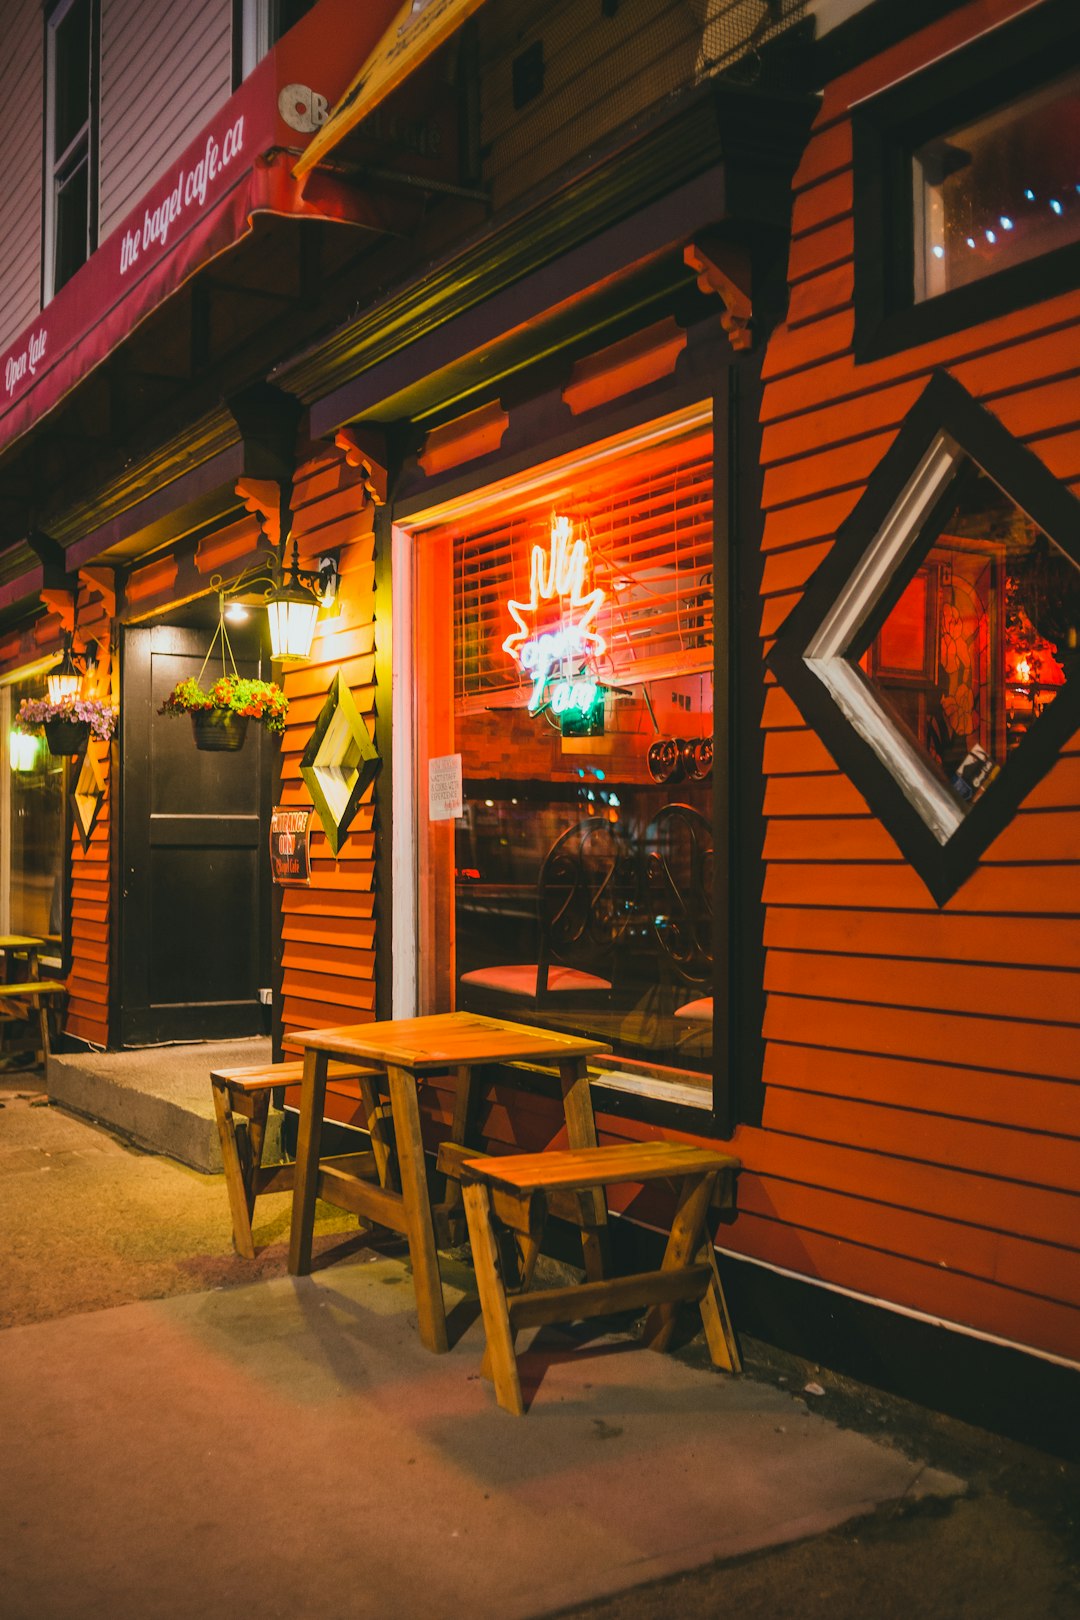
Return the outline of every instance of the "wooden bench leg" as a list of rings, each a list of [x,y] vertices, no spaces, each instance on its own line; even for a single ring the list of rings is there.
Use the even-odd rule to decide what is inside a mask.
[[[517,1273],[517,1290],[524,1294],[531,1288],[542,1243],[542,1226],[530,1234],[511,1233],[516,1249]],[[493,1380],[490,1346],[486,1340],[480,1374],[486,1379]],[[516,1334],[511,1325],[510,1332],[511,1345],[515,1346]],[[502,1233],[497,1231],[494,1238],[497,1246]],[[505,1251],[499,1249],[500,1259]],[[500,1274],[505,1277],[504,1269]]]
[[[251,1224],[251,1217],[254,1200],[249,1179],[245,1174],[237,1132],[237,1126],[227,1085],[215,1079],[211,1082],[224,1171],[232,1221],[234,1247],[239,1254],[247,1258],[254,1258],[255,1252]]]
[[[463,1197],[486,1337],[485,1364],[493,1380],[498,1404],[515,1415],[524,1415],[524,1406],[503,1279],[496,1231],[493,1226],[491,1206],[487,1189],[478,1183],[463,1186]]]
[[[686,1176],[680,1184],[676,1210],[661,1267],[662,1271],[682,1270],[691,1264],[701,1245],[701,1234],[709,1207],[716,1178],[716,1172]],[[643,1340],[649,1347],[659,1351],[667,1350],[675,1326],[677,1306],[671,1302],[652,1306],[645,1318]]]
[[[704,1330],[712,1361],[715,1366],[734,1374],[742,1372],[741,1357],[719,1275],[713,1243],[707,1227],[703,1233],[698,1257],[710,1265],[713,1278],[699,1304]]]
[[[47,1069],[48,1060],[50,1055],[50,998],[42,996],[37,998],[37,1013],[39,1025],[41,1059],[43,1067]]]
[[[576,1149],[597,1147],[597,1135],[586,1062],[579,1058],[560,1061],[560,1078],[569,1147]],[[603,1189],[597,1188],[588,1190],[578,1195],[582,1225],[582,1243],[585,1272],[589,1281],[598,1281],[610,1274],[610,1246],[607,1228],[607,1207]]]

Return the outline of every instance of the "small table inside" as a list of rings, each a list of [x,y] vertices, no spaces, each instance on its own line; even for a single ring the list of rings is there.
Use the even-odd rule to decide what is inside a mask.
[[[292,1034],[289,1043],[304,1050],[289,1261],[289,1272],[298,1276],[310,1271],[315,1202],[318,1194],[408,1238],[422,1342],[437,1353],[449,1349],[420,1122],[418,1087],[425,1075],[455,1073],[457,1084],[454,1133],[467,1117],[474,1065],[525,1062],[558,1066],[569,1145],[575,1149],[598,1145],[585,1059],[611,1050],[606,1043],[477,1014],[459,1012],[409,1019],[342,1026]],[[376,1065],[386,1071],[401,1183],[400,1191],[320,1168],[319,1159],[328,1066],[331,1059]],[[586,1245],[586,1264],[594,1272],[600,1254],[591,1255]],[[596,1226],[603,1225],[603,1214],[597,1209]]]

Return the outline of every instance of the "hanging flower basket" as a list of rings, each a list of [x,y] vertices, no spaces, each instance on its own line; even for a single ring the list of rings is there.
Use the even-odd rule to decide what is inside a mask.
[[[89,723],[65,719],[58,719],[44,722],[44,732],[49,752],[55,756],[71,756],[79,753],[88,740],[90,733]]]
[[[244,745],[249,720],[254,720],[273,734],[282,734],[289,701],[276,683],[241,677],[238,672],[225,625],[225,599],[222,593],[219,597],[219,621],[198,675],[179,682],[157,712],[163,715],[190,714],[196,748],[206,751],[237,751]],[[205,689],[201,683],[214,649],[220,641],[222,674]]]
[[[70,756],[80,752],[91,735],[106,741],[113,735],[117,716],[116,708],[100,699],[67,696],[55,701],[48,698],[24,699],[12,723],[13,730],[44,735],[51,753],[58,756]]]
[[[226,709],[210,708],[189,711],[196,748],[203,751],[237,751],[243,747],[250,717]]]
[[[177,684],[158,712],[165,715],[190,714],[196,747],[201,750],[234,751],[243,747],[249,721],[254,720],[273,734],[282,734],[289,701],[276,683],[244,678],[234,674],[221,676],[207,690],[200,686],[198,678],[192,677]]]

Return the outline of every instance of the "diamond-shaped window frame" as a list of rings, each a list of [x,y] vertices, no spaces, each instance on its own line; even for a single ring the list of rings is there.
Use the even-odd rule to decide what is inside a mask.
[[[927,758],[897,723],[857,664],[868,624],[882,624],[934,544],[951,506],[955,477],[969,460],[977,466],[1080,568],[1080,502],[951,376],[939,371],[931,379],[804,592],[779,631],[766,663],[892,836],[940,906],[954,894],[1080,725],[1080,674],[1066,684],[1009,757],[1007,766],[966,811],[934,773]]]
[[[357,709],[350,688],[339,671],[335,675],[301,760],[301,775],[309,790],[332,853],[336,857],[362,799],[381,767],[381,761],[364,720]]]

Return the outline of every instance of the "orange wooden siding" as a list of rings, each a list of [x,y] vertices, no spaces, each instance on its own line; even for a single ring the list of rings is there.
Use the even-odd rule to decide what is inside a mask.
[[[321,620],[309,662],[283,678],[291,706],[282,743],[280,802],[290,807],[310,808],[311,800],[300,774],[300,760],[336,672],[348,683],[361,715],[373,730],[375,697],[375,632],[373,508],[364,491],[361,472],[349,468],[341,452],[332,451],[297,472],[293,500],[293,534],[299,542],[302,566],[313,566],[324,551],[340,551],[341,582],[336,616]],[[316,817],[312,827],[312,886],[282,890],[283,1020],[285,1032],[375,1018],[374,807],[370,789],[335,860]]]
[[[115,781],[111,766],[113,745],[91,739],[88,745],[97,761],[105,787],[105,798],[85,852],[76,828],[72,828],[71,867],[71,964],[67,982],[68,997],[64,1022],[65,1033],[98,1047],[109,1045],[109,1004],[112,951],[111,926],[111,850]],[[111,601],[106,603],[96,586],[80,585],[76,607],[77,645],[93,640],[98,641],[98,666],[93,683],[95,692],[103,697],[115,694]]]
[[[1072,1359],[1080,1359],[1080,744],[1074,740],[958,892],[941,910],[788,697],[770,682],[765,687],[766,1102],[761,1130],[738,1132],[748,1169],[741,1182],[738,1220],[723,1241],[748,1257]],[[1069,293],[884,359],[858,364],[853,355],[850,103],[1024,8],[1019,0],[981,0],[932,26],[829,89],[795,180],[788,317],[767,347],[763,409],[765,552],[761,631],[767,647],[936,366],[946,368],[1077,493],[1080,486],[1080,292]]]

